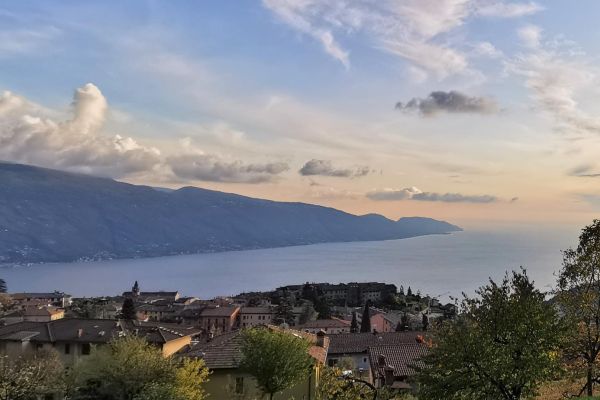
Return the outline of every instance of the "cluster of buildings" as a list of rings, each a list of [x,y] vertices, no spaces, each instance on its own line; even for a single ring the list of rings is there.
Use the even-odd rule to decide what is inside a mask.
[[[418,313],[408,310],[390,310],[369,306],[371,332],[357,333],[352,327],[352,318],[360,327],[365,304],[379,304],[387,297],[396,295],[396,286],[382,283],[314,284],[310,290],[316,290],[332,304],[332,317],[318,320],[309,303],[302,299],[307,284],[279,288],[273,293],[291,295],[292,303],[288,312],[294,317],[280,324],[278,305],[271,304],[270,295],[202,300],[195,297],[182,297],[178,291],[143,292],[136,282],[132,289],[119,296],[90,299],[74,299],[63,292],[11,294],[13,308],[0,317],[0,355],[13,357],[46,349],[54,349],[67,367],[90,354],[92,346],[102,346],[116,338],[128,335],[144,337],[168,356],[202,358],[211,371],[210,380],[206,385],[206,391],[215,398],[253,399],[259,396],[253,377],[240,370],[241,354],[241,331],[246,328],[259,327],[278,330],[307,339],[311,343],[310,354],[315,359],[314,369],[308,379],[277,398],[314,399],[322,365],[340,367],[377,387],[387,387],[398,390],[411,390],[410,377],[414,372],[411,367],[429,349],[423,338],[422,314],[426,313],[432,318],[443,317],[448,311],[444,306],[429,299],[424,307],[422,301]],[[135,318],[121,319],[126,298],[134,306]]]

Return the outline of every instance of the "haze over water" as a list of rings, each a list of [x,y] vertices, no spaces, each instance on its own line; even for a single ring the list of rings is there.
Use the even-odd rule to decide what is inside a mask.
[[[282,285],[315,282],[381,281],[421,290],[422,294],[439,295],[446,293],[456,296],[464,291],[471,293],[490,278],[500,280],[506,271],[524,266],[542,290],[555,282],[553,273],[559,269],[562,257],[560,251],[577,243],[577,230],[557,230],[538,228],[523,230],[466,231],[447,235],[439,235],[389,241],[322,244],[316,245],[257,250],[138,259],[49,264],[24,267],[0,267],[0,276],[8,282],[10,292],[62,290],[76,296],[116,295],[130,288],[134,280],[138,280],[143,290],[179,290],[182,294],[207,298],[256,290],[270,290]]]

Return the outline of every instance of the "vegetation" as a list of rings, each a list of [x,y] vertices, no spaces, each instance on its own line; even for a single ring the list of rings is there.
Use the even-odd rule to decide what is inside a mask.
[[[304,380],[311,372],[313,361],[312,357],[308,353],[310,345],[308,341],[300,337],[286,333],[263,328],[255,328],[243,331],[242,360],[241,366],[243,370],[254,376],[262,393],[272,399],[275,394],[283,391]]]
[[[579,246],[575,249],[568,249],[563,254],[564,258],[563,267],[559,274],[557,300],[568,324],[572,329],[569,336],[570,340],[565,343],[565,354],[569,362],[569,370],[577,377],[585,377],[585,384],[579,391],[578,396],[585,391],[589,397],[593,394],[594,387],[600,380],[598,368],[600,349],[600,220],[595,220],[592,224],[584,228],[579,238]]]
[[[454,321],[446,321],[433,335],[433,347],[428,355],[423,358],[424,367],[417,368],[419,372],[417,378],[421,385],[419,398],[423,400],[496,399],[517,400],[534,396],[541,383],[553,377],[558,370],[561,327],[554,308],[545,302],[545,295],[536,289],[524,270],[504,278],[500,285],[492,281],[477,291],[478,298],[472,299],[465,296],[462,302],[462,314]]]
[[[0,293],[7,293],[7,285],[5,280],[0,278]]]
[[[366,333],[371,332],[370,310],[371,304],[370,300],[367,300],[366,304],[365,304],[362,316],[360,331],[362,333]]]
[[[133,299],[128,297],[124,301],[122,307],[121,313],[121,317],[126,320],[133,320],[137,319],[137,317],[135,305]]]
[[[275,310],[275,314],[273,318],[273,323],[277,325],[287,324],[288,325],[293,325],[295,322],[295,316],[293,312],[293,306],[289,298],[289,294],[287,292],[279,299],[279,303]]]
[[[12,362],[5,356],[0,357],[0,400],[33,400],[42,395],[62,390],[64,388],[63,375],[63,369],[57,354],[53,351],[39,351],[28,357],[22,357]]]
[[[357,316],[356,312],[353,312],[352,314],[352,318],[350,328],[350,332],[353,333],[358,333],[359,329],[357,320]]]
[[[132,336],[127,336],[115,340],[105,346],[93,349],[92,354],[76,365],[70,376],[70,398],[74,400],[94,399],[113,400],[140,400],[144,399],[163,400],[201,400],[205,398],[202,383],[208,379],[208,371],[205,367],[203,361],[186,359],[181,362],[173,358],[163,356],[161,350],[147,343],[144,339]]]

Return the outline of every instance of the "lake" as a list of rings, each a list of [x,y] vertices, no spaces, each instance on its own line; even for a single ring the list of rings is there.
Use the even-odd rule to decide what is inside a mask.
[[[421,290],[422,294],[439,295],[444,299],[465,291],[470,293],[490,278],[501,279],[505,271],[525,266],[541,289],[555,283],[553,273],[559,269],[562,257],[560,251],[576,243],[577,230],[556,230],[539,228],[524,230],[474,230],[449,234],[388,241],[322,244],[282,248],[153,258],[50,264],[0,268],[0,277],[6,279],[10,292],[62,290],[76,296],[115,295],[129,289],[136,279],[143,290],[178,290],[184,295],[192,295],[204,298],[256,290],[270,290],[282,285],[316,282],[382,281]]]

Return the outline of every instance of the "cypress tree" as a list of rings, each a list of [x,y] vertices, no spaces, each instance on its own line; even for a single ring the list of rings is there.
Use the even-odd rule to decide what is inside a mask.
[[[422,318],[422,323],[423,331],[427,331],[428,330],[429,322],[428,317],[427,315],[423,313]]]
[[[356,312],[353,312],[352,317],[351,325],[350,328],[350,332],[353,333],[358,333],[359,329],[357,320],[357,316]]]
[[[124,301],[122,307],[121,313],[121,317],[126,320],[133,320],[137,319],[136,311],[135,309],[135,305],[132,299],[128,297]]]
[[[370,310],[371,303],[370,300],[367,300],[363,313],[362,318],[360,332],[363,333],[367,333],[371,332]]]

